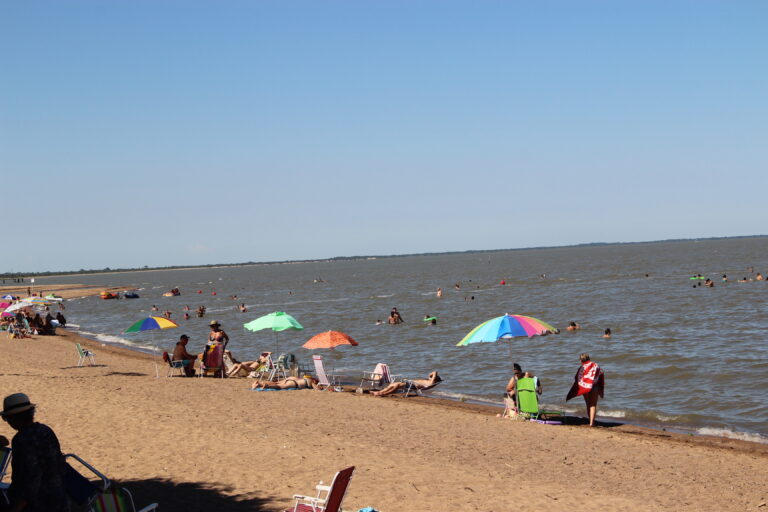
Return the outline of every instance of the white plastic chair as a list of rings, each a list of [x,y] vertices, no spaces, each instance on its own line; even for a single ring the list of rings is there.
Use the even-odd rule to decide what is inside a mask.
[[[95,353],[87,349],[85,349],[78,343],[76,343],[76,348],[78,353],[79,359],[77,365],[79,367],[83,366],[84,363],[89,360],[90,361],[89,365],[94,367],[96,363],[95,360]]]

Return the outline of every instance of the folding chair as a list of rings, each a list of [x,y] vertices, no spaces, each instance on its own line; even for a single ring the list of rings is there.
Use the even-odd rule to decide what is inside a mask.
[[[168,352],[163,352],[163,360],[169,365],[166,377],[171,377],[175,374],[178,373],[179,376],[183,377],[187,374],[185,374],[184,360],[173,360],[170,356]]]
[[[284,511],[287,512],[340,512],[342,503],[345,496],[353,474],[356,467],[351,466],[336,473],[330,486],[323,485],[322,481],[316,487],[318,495],[314,497],[301,495],[294,495],[293,497],[296,501],[293,507]]]
[[[390,374],[388,365],[384,363],[378,363],[372,372],[364,372],[359,388],[364,390],[364,384],[369,383],[369,390],[379,390],[381,389],[393,381],[393,380]]]
[[[90,360],[89,366],[95,366],[95,353],[87,349],[82,348],[81,343],[76,343],[76,348],[78,353],[79,359],[77,365],[79,367],[83,366],[84,363],[88,360]]]
[[[68,464],[65,479],[65,486],[70,497],[78,505],[84,506],[88,512],[147,512],[158,509],[158,504],[154,503],[137,511],[130,491],[124,487],[116,486],[105,476],[88,463],[75,454],[66,454],[65,459],[74,459],[100,479],[99,486],[93,483]]]
[[[286,354],[281,354],[278,358],[276,364],[272,359],[270,354],[268,361],[270,365],[270,371],[268,379],[270,381],[275,381],[287,378],[286,365],[285,361],[286,357]]]
[[[403,392],[403,398],[408,397],[411,392],[413,392],[418,396],[423,396],[423,393],[432,389],[438,385],[443,380],[436,374],[436,381],[432,384],[428,386],[417,385],[416,380],[410,380],[406,379],[402,381],[406,383]],[[430,377],[432,374],[430,372]]]
[[[526,416],[531,419],[538,419],[540,412],[539,413],[538,400],[536,390],[536,383],[534,378],[528,377],[517,379],[515,387],[517,402],[517,407],[518,413]]]
[[[318,355],[313,355],[313,360],[315,369],[315,373],[318,381],[318,385],[325,387],[324,391],[333,389],[339,385],[337,377],[331,375],[330,381],[324,367],[322,356]]]
[[[0,497],[4,502],[5,505],[10,505],[9,500],[6,492],[10,485],[2,482],[4,477],[11,458],[11,448],[6,447],[2,447],[0,450]]]

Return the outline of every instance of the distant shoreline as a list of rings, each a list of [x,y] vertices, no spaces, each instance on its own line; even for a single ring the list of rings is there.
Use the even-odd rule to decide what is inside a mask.
[[[466,254],[481,254],[503,252],[592,247],[600,247],[647,244],[674,243],[727,240],[768,238],[768,234],[754,235],[715,237],[670,239],[628,242],[595,242],[565,245],[549,246],[538,246],[515,248],[483,249],[459,251],[454,251],[377,255],[340,256],[327,258],[313,259],[284,260],[278,261],[226,263],[153,267],[144,267],[112,269],[108,267],[102,270],[92,269],[73,271],[57,271],[0,273],[0,279],[24,278],[23,279],[42,277],[46,278],[85,275],[100,275],[119,274],[133,272],[152,272],[174,270],[191,270],[207,268],[224,268],[289,264],[320,263],[340,261],[368,260],[407,257]]]

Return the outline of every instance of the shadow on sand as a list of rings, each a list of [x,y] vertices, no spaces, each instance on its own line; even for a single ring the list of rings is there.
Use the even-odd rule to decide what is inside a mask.
[[[269,496],[261,496],[254,492],[241,496],[232,496],[211,485],[202,483],[176,483],[161,479],[150,479],[146,480],[125,480],[115,483],[127,488],[132,493],[137,510],[152,503],[159,503],[159,510],[166,512],[187,512],[224,510],[234,512],[271,512],[283,510],[288,506],[281,506]]]

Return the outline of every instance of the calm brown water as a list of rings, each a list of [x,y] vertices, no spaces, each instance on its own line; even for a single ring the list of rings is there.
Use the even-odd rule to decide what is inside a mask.
[[[571,319],[582,324],[582,331],[539,338],[512,340],[512,357],[544,380],[544,403],[562,404],[578,364],[578,354],[586,351],[606,370],[606,398],[601,404],[602,416],[722,435],[740,435],[757,440],[768,439],[768,408],[764,405],[768,384],[768,351],[766,342],[768,282],[736,283],[737,279],[768,273],[768,238],[646,244],[392,258],[341,262],[270,265],[231,268],[151,272],[57,278],[48,282],[100,283],[106,285],[140,287],[141,299],[114,301],[85,298],[67,302],[68,320],[101,341],[150,348],[153,336],[120,334],[128,325],[148,314],[152,303],[174,312],[173,319],[183,323],[178,332],[164,331],[155,338],[166,349],[184,332],[192,336],[191,345],[202,346],[210,319],[219,319],[232,339],[230,347],[238,358],[251,358],[263,350],[275,350],[272,332],[246,333],[241,324],[278,309],[294,315],[306,330],[279,333],[279,347],[307,360],[311,354],[300,346],[313,334],[330,329],[350,333],[361,345],[324,353],[330,365],[340,372],[373,368],[377,362],[388,362],[396,373],[417,377],[437,368],[445,378],[438,394],[500,402],[511,365],[507,341],[456,347],[457,342],[478,323],[507,312],[538,317],[564,330]],[[377,319],[384,320],[395,305],[407,321],[402,326],[374,325]],[[205,319],[182,320],[185,303],[193,309],[204,303],[209,312]],[[716,280],[714,289],[694,287],[689,277],[696,272]],[[182,297],[164,298],[161,293],[174,286],[181,288]],[[425,326],[421,320],[426,314],[438,316],[438,326]],[[580,413],[583,402],[570,401],[565,409]],[[606,327],[613,329],[614,337],[605,341],[601,336]],[[250,310],[243,315],[234,307],[243,301]],[[435,288],[443,287],[444,297],[436,298]],[[727,274],[731,282],[723,285],[720,275]]]

